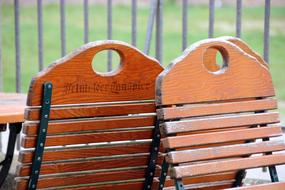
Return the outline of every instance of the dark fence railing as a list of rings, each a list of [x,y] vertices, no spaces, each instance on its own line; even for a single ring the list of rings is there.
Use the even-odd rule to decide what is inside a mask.
[[[164,0],[150,0],[149,16],[144,46],[144,52],[149,55],[150,51],[150,48],[152,40],[152,35],[155,27],[155,57],[160,61],[162,61],[163,51],[163,10]],[[20,31],[20,7],[19,0],[14,0],[14,17],[15,49],[16,83],[16,92],[21,92],[21,72]],[[44,55],[43,46],[43,18],[42,14],[43,10],[43,0],[37,0],[37,18],[38,40],[38,66],[40,71],[44,68],[43,59]],[[269,59],[269,32],[270,6],[271,0],[265,0],[264,29],[264,43],[263,52],[264,58],[268,63]],[[60,28],[61,50],[61,56],[66,55],[66,19],[65,6],[68,1],[63,0],[59,0],[60,10]],[[189,4],[188,0],[182,0],[181,7],[182,5],[182,35],[181,33],[182,51],[188,46],[187,38],[188,34],[188,24]],[[138,33],[137,26],[137,8],[138,0],[130,0],[131,6],[131,43],[136,46]],[[87,43],[89,40],[89,0],[82,0],[83,5],[84,29],[83,43]],[[106,0],[107,10],[107,32],[106,39],[112,39],[113,27],[112,10],[113,4],[112,0]],[[209,0],[209,18],[208,37],[211,38],[214,36],[215,12],[215,0]],[[242,20],[242,0],[236,0],[236,36],[241,38]],[[2,0],[0,0],[0,91],[3,91],[3,84],[4,86],[3,76],[2,47],[1,39],[2,40],[1,30],[2,30],[1,24],[2,15],[1,11],[2,7]],[[112,52],[108,51],[108,71],[112,70]]]

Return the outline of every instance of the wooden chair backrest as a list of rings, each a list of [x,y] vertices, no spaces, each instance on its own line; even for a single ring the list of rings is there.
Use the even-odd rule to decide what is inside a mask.
[[[163,146],[167,151],[166,161],[170,164],[170,177],[178,181],[180,180],[189,188],[204,188],[215,189],[228,188],[240,184],[245,169],[258,167],[275,165],[285,163],[285,154],[271,154],[271,152],[285,149],[284,141],[268,141],[270,137],[282,136],[282,132],[279,126],[271,125],[279,122],[278,113],[266,111],[277,109],[277,101],[273,98],[274,90],[270,74],[265,62],[242,41],[236,38],[224,37],[222,38],[204,40],[194,44],[170,65],[157,79],[156,96],[158,118],[161,122],[160,129],[164,137],[162,141]],[[217,50],[221,53],[225,62],[221,68],[216,65],[215,56]],[[252,154],[264,153],[263,156],[248,157]],[[262,142],[254,141],[261,138]]]
[[[48,81],[52,83],[53,87],[50,116],[44,154],[37,189],[43,188],[86,189],[106,190],[111,189],[142,189],[146,167],[148,160],[153,127],[155,123],[155,80],[157,76],[163,69],[157,61],[145,55],[137,49],[119,41],[99,41],[86,44],[71,54],[59,60],[33,78],[29,90],[27,103],[28,107],[25,111],[25,120],[21,142],[22,149],[20,153],[19,160],[20,164],[17,169],[16,189],[26,189],[30,173],[39,124],[41,103],[44,83]],[[114,50],[121,56],[121,66],[115,71],[104,74],[96,73],[92,68],[92,60],[95,55],[102,50]]]

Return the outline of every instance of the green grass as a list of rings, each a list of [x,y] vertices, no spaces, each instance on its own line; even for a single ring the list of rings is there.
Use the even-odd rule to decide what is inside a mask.
[[[37,41],[37,19],[35,6],[22,6],[20,14],[21,40],[22,91],[27,92],[29,83],[32,76],[38,72]],[[284,51],[285,47],[285,7],[272,7],[271,12],[270,61],[270,67],[274,82],[277,89],[277,95],[280,100],[285,100],[285,88],[282,88],[285,83],[285,77],[284,73],[285,69],[285,55]],[[181,8],[179,5],[171,4],[166,1],[164,12],[163,53],[163,65],[166,65],[177,56],[181,55]],[[4,5],[2,9],[3,15],[3,52],[4,74],[4,90],[8,92],[15,91],[15,69],[14,26],[13,7],[10,5]],[[60,51],[59,7],[57,4],[44,5],[43,13],[44,39],[44,65],[47,66],[55,60],[61,57]],[[243,9],[243,23],[242,37],[253,49],[262,54],[263,44],[263,29],[264,7],[248,7]],[[83,44],[83,8],[81,4],[78,5],[67,5],[66,10],[66,30],[67,52],[69,52]],[[208,7],[204,6],[191,6],[189,9],[189,28],[188,43],[190,44],[202,39],[207,38],[208,28]],[[131,42],[131,12],[129,6],[116,5],[113,9],[113,39]],[[92,5],[89,7],[90,15],[90,41],[106,39],[107,27],[107,22],[106,7],[101,5]],[[226,6],[221,8],[216,8],[215,32],[215,36],[228,35],[235,35],[235,7]],[[138,14],[138,48],[143,51],[149,7],[139,7]],[[96,68],[100,71],[106,71],[106,55],[102,55],[97,57]],[[154,56],[154,39],[152,43],[151,55]]]

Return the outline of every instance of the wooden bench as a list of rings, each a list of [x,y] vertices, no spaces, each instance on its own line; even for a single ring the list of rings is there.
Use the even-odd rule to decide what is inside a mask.
[[[153,131],[156,122],[155,105],[155,81],[162,68],[157,61],[145,55],[138,50],[122,42],[114,41],[98,41],[83,46],[71,54],[59,60],[33,78],[28,95],[27,106],[21,140],[22,151],[20,151],[19,160],[20,164],[17,168],[16,189],[42,189],[47,188],[51,189],[100,190],[117,190],[121,189],[130,190],[147,188],[151,186],[155,171],[155,164],[162,159],[156,159],[158,149],[152,145]],[[114,50],[121,56],[121,64],[118,70],[103,74],[92,71],[92,60],[95,54],[103,50]]]
[[[162,143],[166,153],[162,166],[164,173],[160,178],[161,185],[166,180],[164,187],[170,186],[170,180],[166,176],[168,169],[170,178],[175,180],[175,185],[177,190],[190,189],[221,189],[242,186],[242,182],[246,169],[269,166],[269,170],[272,182],[279,182],[275,165],[285,164],[285,153],[280,151],[285,150],[285,142],[271,138],[282,136],[282,131],[279,125],[279,117],[276,111],[277,103],[270,74],[265,62],[242,41],[234,38],[225,37],[223,38],[204,40],[194,44],[178,58],[158,77],[156,91],[157,112],[160,130],[163,138]],[[237,189],[285,189],[285,182],[239,188]],[[215,55],[218,50],[223,57],[224,63],[221,67],[217,65]]]

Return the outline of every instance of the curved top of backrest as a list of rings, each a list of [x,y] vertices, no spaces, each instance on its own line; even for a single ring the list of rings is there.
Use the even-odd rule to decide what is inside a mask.
[[[41,100],[43,83],[50,81],[53,85],[52,105],[66,104],[92,103],[97,102],[124,101],[143,100],[154,99],[155,95],[154,91],[155,81],[156,77],[163,69],[156,60],[147,56],[137,49],[123,42],[111,40],[104,41],[91,42],[77,49],[72,53],[60,59],[41,72],[32,79],[28,95],[27,106],[39,106]],[[104,74],[100,74],[93,71],[92,62],[94,55],[103,50],[114,50],[121,56],[121,63],[118,70]]]
[[[240,48],[246,53],[256,58],[258,61],[260,63],[267,67],[268,67],[268,65],[265,61],[257,52],[253,51],[249,45],[245,42],[239,38],[230,36],[223,36],[216,39],[226,40],[230,42],[231,42],[236,45]]]
[[[209,39],[200,41],[194,44],[184,51],[183,55],[174,60],[165,71],[160,74],[157,80],[156,93],[157,104],[160,105],[179,104],[205,102],[212,101],[238,99],[245,98],[274,96],[274,91],[271,77],[267,67],[254,56],[248,53],[250,50],[246,44],[233,39],[234,43],[229,39],[224,39],[219,38],[215,39]],[[206,52],[209,48],[218,50],[222,55],[226,64],[223,68],[216,72],[212,72],[208,70],[204,62],[206,60],[209,65],[209,58],[205,58]],[[236,43],[240,44],[238,46],[234,44]],[[215,65],[215,60],[212,61]],[[243,46],[243,48],[238,47]]]

